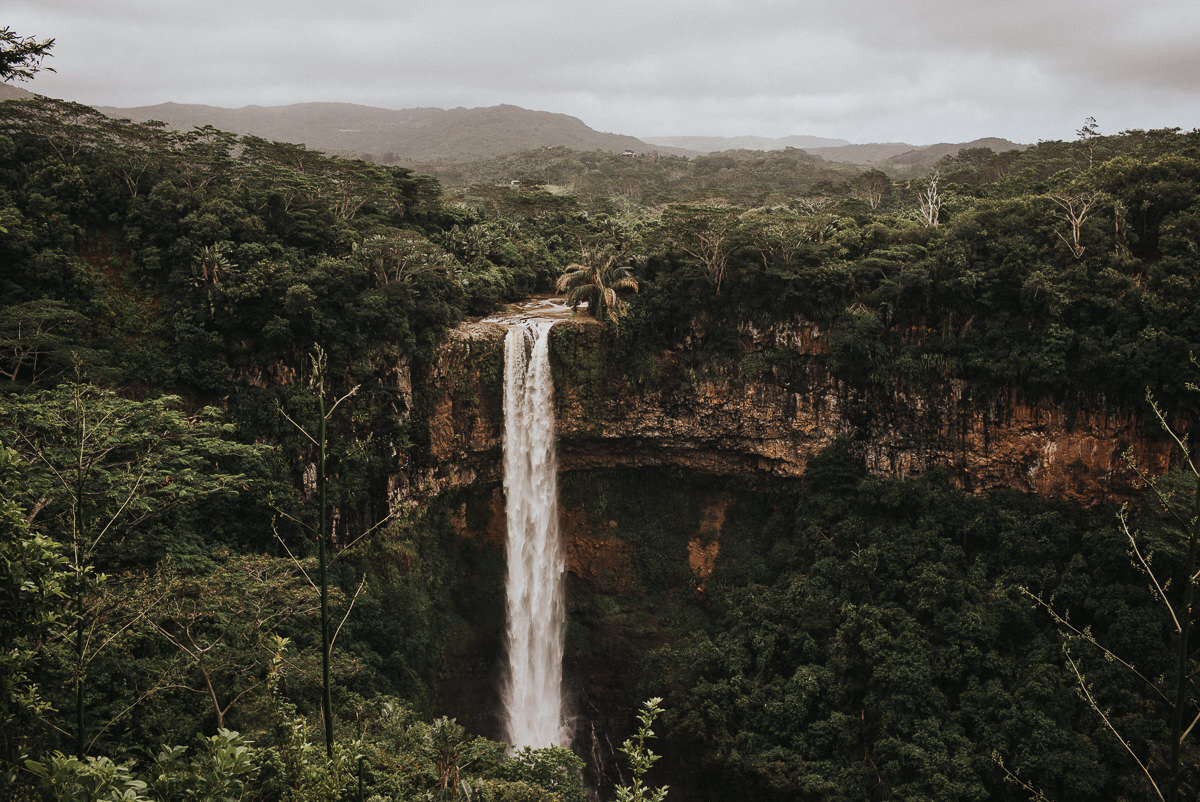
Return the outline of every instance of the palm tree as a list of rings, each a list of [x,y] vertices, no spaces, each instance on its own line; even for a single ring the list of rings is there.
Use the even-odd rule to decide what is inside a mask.
[[[617,266],[615,254],[609,254],[601,258],[587,259],[591,264],[586,266],[578,263],[569,264],[556,282],[556,290],[560,292],[567,291],[572,310],[576,310],[581,303],[587,303],[588,314],[601,321],[617,323],[626,305],[619,295],[625,291],[638,292],[639,286],[631,267],[625,265]]]

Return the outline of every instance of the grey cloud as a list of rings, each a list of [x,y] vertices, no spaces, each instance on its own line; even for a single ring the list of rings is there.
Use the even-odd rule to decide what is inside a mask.
[[[5,22],[23,33],[57,37],[53,75],[39,76],[35,90],[98,104],[137,105],[172,100],[230,106],[340,99],[386,107],[488,105],[504,102],[572,114],[599,129],[637,134],[808,134],[921,142],[995,135],[1027,140],[1068,136],[1089,112],[1123,127],[1194,126],[1200,112],[1200,4],[1190,0],[1158,0],[1151,11],[1114,0],[1014,0],[987,4],[967,0],[833,1],[756,0],[740,3],[525,0],[423,0],[413,1],[353,0],[335,8],[314,0],[196,0],[187,4],[147,0],[16,0]]]

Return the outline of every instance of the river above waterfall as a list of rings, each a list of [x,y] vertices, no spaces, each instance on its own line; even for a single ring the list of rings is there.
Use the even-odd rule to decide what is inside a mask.
[[[523,301],[506,305],[503,311],[485,318],[480,322],[510,325],[524,320],[537,319],[568,319],[576,316],[564,296],[533,296]],[[586,310],[588,304],[580,304],[580,310]]]

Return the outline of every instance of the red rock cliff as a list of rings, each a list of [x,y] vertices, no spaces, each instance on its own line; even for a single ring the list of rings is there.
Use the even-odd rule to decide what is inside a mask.
[[[1128,448],[1151,473],[1166,470],[1171,446],[1156,430],[1148,432],[1139,414],[1100,408],[1067,410],[1050,400],[1029,401],[1015,391],[985,400],[974,398],[963,383],[950,380],[926,388],[862,389],[837,380],[824,367],[821,330],[806,322],[768,332],[746,331],[747,348],[788,348],[800,356],[802,367],[780,382],[770,373],[751,378],[735,368],[700,373],[676,368],[677,353],[662,354],[663,378],[653,390],[641,391],[629,383],[608,356],[609,340],[603,328],[587,321],[566,321],[553,331],[562,470],[672,465],[712,474],[803,476],[808,459],[841,437],[848,438],[871,472],[900,478],[940,467],[968,493],[1007,487],[1089,504],[1126,497],[1134,479],[1122,456]],[[427,385],[429,465],[394,482],[396,499],[458,487],[499,482],[502,439],[501,387],[504,328],[494,324],[472,323],[455,330],[437,354]]]

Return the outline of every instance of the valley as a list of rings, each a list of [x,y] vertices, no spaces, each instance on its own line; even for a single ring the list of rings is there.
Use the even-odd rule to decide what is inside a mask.
[[[0,101],[0,482],[4,531],[3,787],[33,799],[91,782],[153,800],[212,781],[238,799],[370,799],[609,800],[632,781],[627,750],[644,702],[660,699],[647,781],[678,799],[1027,799],[1015,775],[1056,799],[1143,798],[1197,709],[1189,595],[1195,584],[1195,446],[1200,144],[1196,131],[1133,131],[1019,148],[992,141],[855,165],[797,150],[625,155],[591,139],[438,162],[443,178],[332,145],[290,143],[215,116],[162,127],[45,97]],[[502,696],[509,663],[507,568],[514,489],[505,490],[505,327],[536,317],[555,321],[544,342],[549,367],[562,590],[562,732],[553,745],[515,744]],[[450,125],[470,140],[471,118],[543,119],[504,107],[462,111]],[[1196,787],[1196,749],[1186,737],[1176,756],[1181,790]],[[321,124],[364,129],[340,107],[300,110]],[[1129,755],[1153,755],[1149,776]]]

